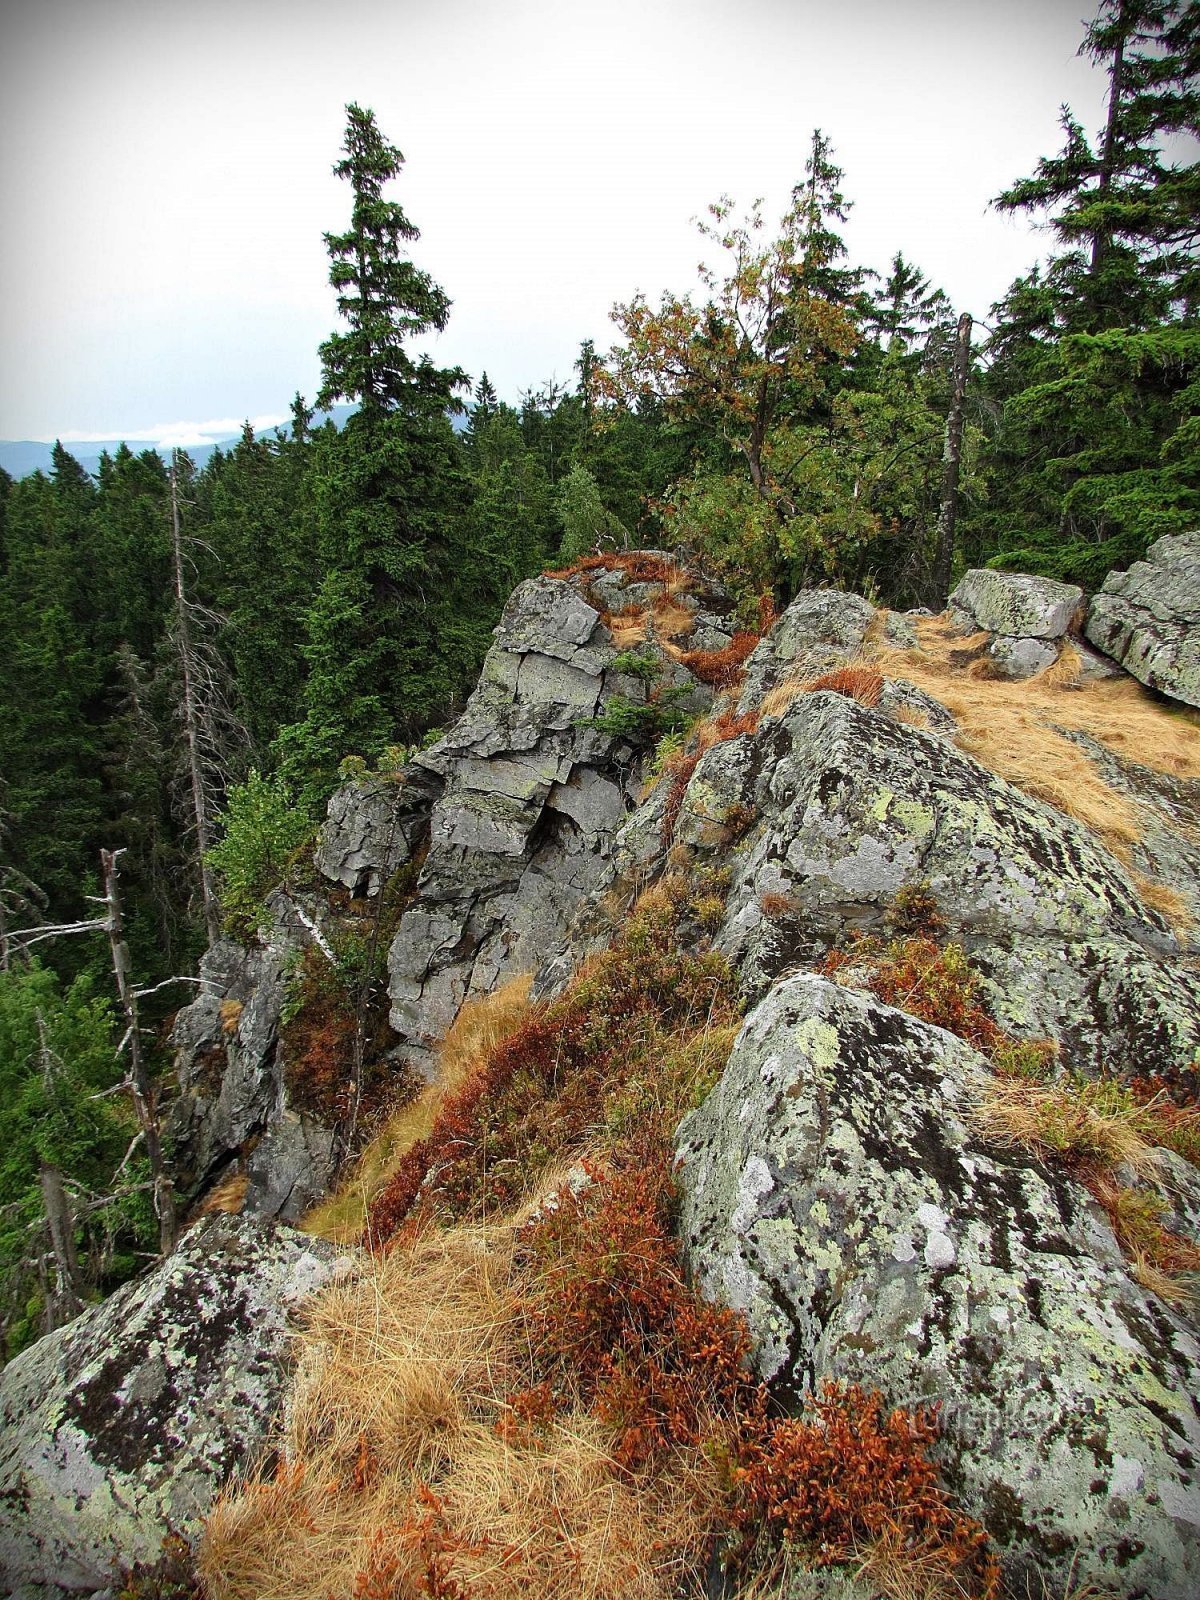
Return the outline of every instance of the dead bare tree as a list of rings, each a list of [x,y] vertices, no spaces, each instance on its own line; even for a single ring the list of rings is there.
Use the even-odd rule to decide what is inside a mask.
[[[160,1249],[164,1256],[172,1252],[177,1236],[177,1219],[173,1187],[163,1159],[156,1088],[146,1067],[142,1049],[138,1009],[139,992],[132,983],[130,952],[124,937],[118,862],[122,852],[103,850],[101,856],[107,915],[103,923],[109,939],[113,971],[126,1030],[122,1043],[127,1052],[128,1067],[126,1079],[150,1168],[155,1210],[159,1225]]]
[[[7,840],[12,816],[3,806],[4,780],[0,776],[0,971],[10,970],[13,947],[9,924],[12,917],[38,921],[44,913],[48,902],[46,894],[8,858]]]
[[[186,770],[184,810],[196,847],[202,908],[209,945],[216,943],[221,933],[221,913],[207,854],[213,842],[213,823],[228,784],[234,752],[250,747],[249,737],[231,705],[228,674],[216,643],[225,620],[212,609],[198,602],[189,590],[194,564],[181,525],[178,464],[179,452],[174,452],[169,475],[173,563],[174,607],[169,633],[180,678],[178,713],[183,731]]]
[[[973,320],[969,313],[963,313],[958,320],[953,363],[953,381],[952,396],[946,423],[941,498],[931,582],[934,604],[944,605],[948,594],[952,565],[957,514],[966,393],[970,369],[970,345]]]
[[[54,1270],[53,1284],[47,1281],[45,1299],[45,1324],[47,1333],[63,1325],[79,1314],[83,1306],[80,1272],[75,1247],[75,1219],[67,1193],[61,1168],[43,1156],[39,1162],[39,1178],[42,1201]],[[36,1018],[38,1035],[38,1061],[47,1100],[55,1099],[57,1081],[64,1071],[62,1061],[50,1046],[44,1018],[39,1010]]]

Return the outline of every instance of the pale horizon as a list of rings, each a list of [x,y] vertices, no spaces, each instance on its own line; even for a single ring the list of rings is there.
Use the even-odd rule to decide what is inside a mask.
[[[744,207],[761,194],[773,220],[800,179],[813,126],[828,134],[853,208],[846,234],[853,262],[884,272],[898,249],[977,319],[1048,249],[1045,236],[988,208],[993,195],[1059,147],[1058,106],[1066,101],[1091,133],[1103,118],[1106,78],[1077,54],[1085,8],[1078,1],[850,0],[836,9],[812,0],[465,1],[441,15],[411,0],[350,0],[335,14],[313,0],[264,0],[253,8],[216,0],[184,12],[137,0],[46,0],[8,23],[0,79],[5,118],[0,195],[8,221],[0,287],[0,437],[75,444],[114,439],[193,446],[282,421],[297,389],[311,402],[320,380],[317,346],[337,326],[322,234],[346,226],[350,192],[334,177],[348,100],[372,107],[383,134],[404,152],[407,166],[390,191],[423,234],[412,253],[453,300],[447,331],[426,345],[438,361],[488,375],[509,401],[551,379],[570,384],[581,340],[611,345],[613,302],[692,288],[704,246],[690,221],[723,192]]]

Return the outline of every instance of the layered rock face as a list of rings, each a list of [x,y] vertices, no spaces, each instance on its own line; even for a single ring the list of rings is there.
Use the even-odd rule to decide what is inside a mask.
[[[248,950],[230,940],[221,941],[201,960],[201,996],[178,1014],[172,1035],[180,1091],[165,1128],[179,1194],[193,1199],[241,1165],[248,1177],[244,1208],[253,1215],[296,1221],[323,1193],[332,1172],[333,1134],[329,1126],[289,1105],[279,1047],[279,1031],[290,969],[309,942],[322,939],[317,907],[309,908],[280,891],[267,899],[271,923],[259,941]]]
[[[335,1251],[320,1241],[245,1218],[214,1216],[187,1234],[174,1255],[145,1279],[126,1285],[99,1307],[30,1347],[6,1366],[0,1379],[0,1574],[18,1595],[106,1592],[117,1564],[156,1560],[168,1532],[193,1533],[230,1476],[252,1465],[274,1422],[288,1375],[289,1310],[338,1271]]]
[[[1124,573],[1111,573],[1089,607],[1086,629],[1088,639],[1143,683],[1189,706],[1200,708],[1200,532],[1162,538],[1151,545],[1143,561],[1136,562]]]
[[[711,704],[711,693],[663,645],[650,608],[634,653],[659,666],[652,691],[641,676],[620,671],[621,653],[601,612],[652,606],[663,598],[664,584],[630,579],[617,570],[599,573],[593,583],[543,577],[521,585],[506,608],[474,694],[457,724],[412,764],[431,799],[427,815],[428,852],[388,956],[391,1019],[405,1059],[428,1071],[432,1046],[444,1035],[465,1000],[535,968],[558,943],[603,875],[613,840],[636,800],[647,740],[597,727],[614,704],[645,705],[649,692],[670,696],[682,713],[699,714]],[[357,822],[358,790],[336,796],[317,861],[323,872],[345,884],[349,860],[360,872],[361,843],[349,857],[334,841],[381,833],[378,824],[364,831]],[[691,621],[681,645],[718,650],[729,643],[728,604],[718,590],[702,587],[679,598]],[[363,791],[360,803],[378,807],[377,789]],[[396,843],[387,862],[405,859]]]
[[[674,646],[656,620],[666,583],[632,579],[618,569],[568,581],[543,576],[520,585],[508,604],[468,706],[452,730],[395,776],[367,776],[335,792],[315,852],[315,866],[328,884],[358,900],[372,901],[400,868],[415,872],[414,885],[387,955],[395,1060],[431,1072],[433,1050],[470,994],[487,994],[510,977],[531,971],[556,947],[604,872],[612,842],[637,797],[642,762],[654,734],[608,732],[594,724],[615,704],[636,707],[665,694],[682,714],[700,714],[713,696],[677,659],[685,648],[721,649],[730,642],[729,602],[716,586],[695,583],[672,599]],[[294,1221],[320,1196],[330,1176],[334,1130],[289,1104],[278,1036],[290,969],[329,919],[318,895],[269,897],[270,927],[249,951],[224,942],[205,958],[202,996],[178,1015],[174,1036],[181,1091],[170,1126],[184,1194],[195,1194],[237,1168],[248,1178],[247,1210]],[[604,615],[632,607],[645,609],[645,622],[632,653],[657,665],[657,681],[620,671],[621,652]]]

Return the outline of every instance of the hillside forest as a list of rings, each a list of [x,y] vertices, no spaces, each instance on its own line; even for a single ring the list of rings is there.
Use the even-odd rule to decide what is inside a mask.
[[[1089,131],[1064,107],[1060,144],[993,201],[1046,224],[1048,252],[991,309],[956,307],[912,260],[853,263],[842,236],[854,194],[831,135],[814,130],[782,218],[719,198],[701,224],[709,264],[699,292],[616,305],[613,349],[582,342],[572,377],[502,401],[487,376],[439,366],[415,346],[451,316],[451,299],[419,266],[418,231],[402,207],[402,157],[366,109],[350,104],[339,162],[347,210],[326,240],[340,321],[321,348],[321,392],[294,400],[290,425],[260,438],[250,429],[198,471],[187,456],[116,450],[92,477],[58,444],[50,473],[0,479],[0,1323],[6,1355],[57,1320],[50,1233],[66,1213],[80,1292],[101,1295],[153,1256],[159,1242],[145,1129],[128,1092],[130,1028],[103,925],[101,851],[119,852],[119,891],[136,997],[142,1097],[165,1094],[169,1016],[191,996],[198,955],[226,928],[245,933],[269,875],[309,841],[341,772],[393,767],[461,709],[508,594],[525,577],[607,547],[665,547],[723,578],[747,622],[806,587],[850,588],[888,606],[941,608],[957,572],[984,565],[1071,580],[1092,591],[1159,537],[1195,527],[1200,516],[1200,166],[1172,155],[1200,132],[1200,11],[1185,0],[1104,0],[1080,46],[1109,76],[1107,119]],[[339,400],[356,407],[341,430],[317,414]]]

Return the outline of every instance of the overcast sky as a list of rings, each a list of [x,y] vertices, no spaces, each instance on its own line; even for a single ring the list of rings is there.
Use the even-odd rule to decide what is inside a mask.
[[[553,376],[569,381],[581,339],[610,344],[612,302],[691,286],[703,246],[690,221],[723,191],[744,203],[762,194],[773,217],[785,207],[815,125],[830,135],[854,209],[847,233],[855,261],[883,269],[897,248],[978,317],[1047,246],[1025,223],[988,211],[989,198],[1059,145],[1058,106],[1067,101],[1091,130],[1103,119],[1105,79],[1076,55],[1088,0],[189,0],[4,0],[0,39],[0,216],[0,437],[139,437],[184,443],[282,417],[296,388],[311,396],[319,380],[317,345],[336,325],[321,233],[347,225],[349,188],[333,177],[349,99],[374,108],[382,131],[407,157],[393,194],[423,234],[413,253],[453,298],[450,325],[434,346],[437,359],[488,373],[506,399]]]

